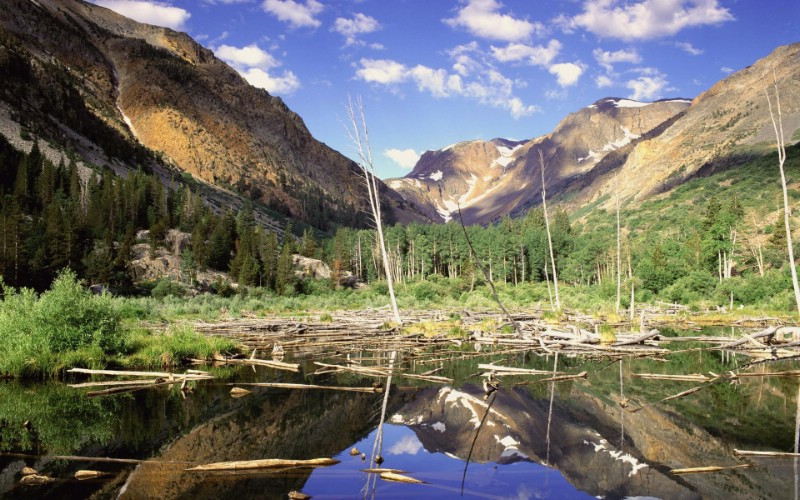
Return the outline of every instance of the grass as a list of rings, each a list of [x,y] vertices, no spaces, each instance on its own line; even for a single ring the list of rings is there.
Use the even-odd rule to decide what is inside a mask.
[[[185,325],[172,325],[160,336],[132,326],[123,313],[139,320],[153,315],[143,308],[107,295],[94,295],[82,287],[72,271],[64,271],[58,276],[49,290],[39,295],[28,289],[18,291],[5,287],[0,306],[0,374],[22,378],[55,378],[71,367],[99,368],[119,365],[133,367],[175,367],[188,357],[209,358],[215,352],[234,350],[235,346],[231,341],[206,337],[195,332]]]

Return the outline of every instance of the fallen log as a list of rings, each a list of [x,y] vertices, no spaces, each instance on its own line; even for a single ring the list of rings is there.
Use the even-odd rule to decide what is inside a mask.
[[[178,378],[185,377],[190,379],[203,378],[214,378],[210,373],[196,370],[189,370],[185,373],[161,372],[130,371],[108,370],[97,370],[81,368],[72,368],[66,371],[72,373],[79,373],[97,375],[134,376],[166,378]]]
[[[230,395],[234,398],[238,398],[243,397],[250,394],[252,392],[248,390],[243,388],[237,387],[233,387],[230,392]]]
[[[644,379],[658,380],[681,381],[704,382],[711,380],[710,378],[704,375],[700,374],[678,375],[657,374],[647,373],[634,373],[633,377]]]
[[[78,480],[84,480],[95,479],[110,475],[109,473],[100,471],[88,470],[80,470],[75,472],[74,477]]]
[[[758,346],[758,343],[754,341],[757,339],[767,337],[767,345],[777,331],[779,327],[772,326],[752,335],[747,334],[743,334],[743,338],[733,342],[720,346],[721,349],[731,349],[747,343],[752,342]],[[764,347],[762,345],[758,347]]]
[[[399,469],[383,468],[368,468],[366,469],[360,469],[361,472],[370,473],[375,473],[379,474],[384,473],[390,473],[403,474],[407,472]]]
[[[612,347],[616,347],[628,345],[640,344],[647,340],[654,338],[658,338],[659,333],[660,333],[658,329],[653,329],[645,333],[638,335],[633,338],[625,340],[618,341],[611,344]]]
[[[697,392],[708,385],[704,385],[702,386],[698,386],[668,397],[662,399],[654,403],[649,403],[634,409],[629,410],[630,413],[635,413],[643,409],[647,406],[652,406],[652,405],[664,402],[686,396]]]
[[[791,458],[800,457],[800,453],[781,452],[759,451],[755,451],[734,449],[734,454],[740,456],[753,456],[762,457],[785,458]]]
[[[424,481],[404,475],[391,472],[382,472],[380,475],[381,479],[394,482],[398,482],[410,484],[426,484]]]
[[[281,468],[309,468],[331,466],[341,462],[330,458],[318,458],[316,459],[301,460],[281,459],[262,459],[243,461],[220,462],[196,466],[184,470],[194,472],[221,471],[228,471]]]
[[[282,383],[240,383],[236,385],[240,385],[258,387],[265,387],[291,389],[318,390],[330,390],[352,392],[375,393],[383,393],[383,387],[353,387],[331,386],[325,386],[310,384]]]
[[[390,375],[390,371],[378,368],[373,368],[354,366],[345,366],[325,363],[314,361],[314,364],[323,368],[332,369],[365,375],[379,377],[387,377]]]
[[[677,475],[684,474],[689,474],[704,473],[715,472],[734,469],[748,468],[752,466],[749,464],[738,464],[740,465],[728,466],[708,466],[687,468],[673,469],[670,472]]]
[[[507,367],[491,364],[478,364],[479,369],[494,371],[496,375],[540,375],[545,374],[550,375],[554,372],[545,370],[531,369],[527,369],[511,367]]]
[[[212,361],[234,365],[257,366],[263,366],[271,368],[295,372],[299,372],[299,364],[293,363],[288,363],[280,361],[253,358],[241,359],[226,358],[218,356],[214,356]]]
[[[420,375],[408,373],[402,373],[398,376],[410,379],[426,381],[441,383],[449,384],[453,383],[453,379],[448,377],[429,375]]]

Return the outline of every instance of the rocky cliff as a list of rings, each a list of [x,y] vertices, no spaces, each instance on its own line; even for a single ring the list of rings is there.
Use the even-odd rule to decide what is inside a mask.
[[[116,162],[130,169],[151,162],[173,167],[211,185],[223,187],[259,201],[285,215],[323,227],[331,221],[358,225],[366,205],[362,178],[355,163],[313,138],[300,117],[289,109],[281,99],[251,86],[233,70],[185,34],[132,21],[107,9],[77,0],[10,0],[0,5],[0,59],[5,89],[0,96],[12,109],[11,118],[45,139],[77,152],[102,150],[109,164]],[[398,195],[382,185],[383,199],[398,220],[418,219]]]
[[[605,157],[653,131],[663,124],[684,112],[691,102],[687,98],[646,103],[616,98],[606,98],[567,116],[551,134],[528,141],[514,142],[500,139],[464,142],[436,151],[425,153],[410,174],[403,178],[388,180],[388,184],[431,217],[445,222],[456,216],[459,206],[466,223],[486,223],[508,214],[513,215],[541,202],[541,179],[540,152],[544,162],[546,187],[551,196],[567,189],[571,180],[589,172]]]

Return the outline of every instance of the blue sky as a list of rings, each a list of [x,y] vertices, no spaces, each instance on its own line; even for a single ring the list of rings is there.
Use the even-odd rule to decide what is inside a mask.
[[[718,81],[769,54],[775,47],[800,41],[800,2],[794,0],[257,0],[91,0],[137,20],[184,31],[235,68],[252,84],[279,96],[302,117],[314,137],[352,158],[356,156],[343,124],[348,95],[363,98],[377,172],[381,178],[405,176],[421,153],[465,140],[494,138],[529,139],[551,132],[565,115],[606,96],[623,97],[644,101],[673,97],[693,98]]]

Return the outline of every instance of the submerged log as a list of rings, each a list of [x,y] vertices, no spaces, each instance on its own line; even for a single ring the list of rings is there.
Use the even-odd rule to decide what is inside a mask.
[[[341,462],[330,458],[318,458],[316,459],[301,460],[281,459],[262,459],[243,461],[220,462],[196,466],[184,470],[195,472],[248,470],[259,469],[290,468],[309,468],[331,466]]]

